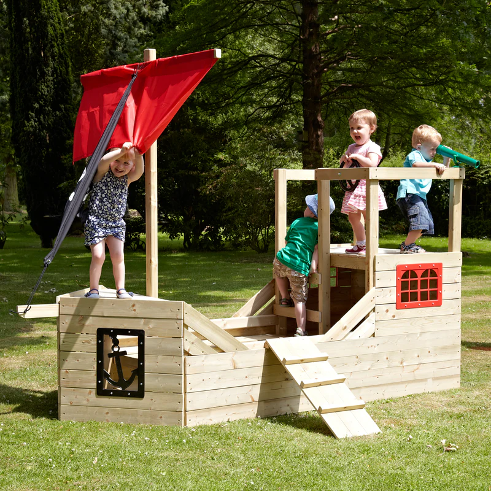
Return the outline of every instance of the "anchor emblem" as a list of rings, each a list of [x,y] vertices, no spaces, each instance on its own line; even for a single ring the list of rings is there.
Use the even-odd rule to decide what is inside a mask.
[[[103,375],[104,379],[108,381],[111,385],[115,386],[124,390],[130,386],[133,382],[138,373],[139,369],[137,368],[133,370],[131,375],[129,379],[125,380],[123,373],[120,357],[127,355],[127,351],[121,351],[119,345],[119,341],[116,335],[110,335],[113,343],[111,348],[113,352],[108,354],[108,358],[114,358],[116,365],[118,377],[118,381],[114,381],[111,377],[109,373],[103,368]]]

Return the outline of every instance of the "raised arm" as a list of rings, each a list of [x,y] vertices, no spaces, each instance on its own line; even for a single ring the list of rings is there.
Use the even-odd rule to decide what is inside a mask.
[[[139,179],[143,175],[144,171],[144,161],[142,155],[138,152],[136,148],[133,148],[132,150],[134,154],[133,163],[134,161],[134,166],[128,175],[128,184]]]
[[[125,142],[121,148],[113,149],[104,155],[101,159],[98,165],[97,171],[93,180],[93,183],[96,183],[101,180],[104,175],[108,172],[111,164],[113,162],[127,153],[133,147],[131,142]]]

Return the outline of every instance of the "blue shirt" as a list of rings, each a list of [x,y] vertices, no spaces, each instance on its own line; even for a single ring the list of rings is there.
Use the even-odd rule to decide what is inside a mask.
[[[426,200],[426,195],[430,190],[432,183],[432,179],[402,179],[397,192],[397,199],[406,197],[407,193],[419,195],[422,199]],[[431,162],[433,159],[426,159],[424,155],[419,151],[413,148],[412,152],[407,155],[403,165],[405,167],[412,167],[413,163],[418,162]]]

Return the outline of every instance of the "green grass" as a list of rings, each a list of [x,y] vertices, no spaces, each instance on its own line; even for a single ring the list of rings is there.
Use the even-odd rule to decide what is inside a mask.
[[[61,422],[57,420],[56,319],[25,320],[14,314],[16,304],[25,304],[41,272],[44,257],[48,251],[40,249],[38,237],[27,227],[23,232],[15,222],[8,230],[9,236],[4,250],[0,252],[0,490],[490,490],[490,240],[464,239],[462,334],[462,376],[460,389],[368,402],[367,409],[383,432],[376,436],[335,440],[315,412],[274,418],[250,419],[216,425],[187,428],[102,423]],[[183,252],[180,242],[161,237],[159,247],[159,297],[173,300],[185,300],[210,318],[229,316],[271,279],[272,254],[259,255],[251,251],[210,253]],[[56,295],[87,287],[90,255],[83,246],[82,238],[67,238],[54,261],[47,271],[32,303],[52,303]],[[139,252],[126,254],[127,288],[145,294],[145,255]],[[430,251],[446,251],[446,238],[424,238],[420,244]],[[109,258],[103,272],[102,284],[114,288]],[[381,247],[395,247],[403,238],[395,236],[381,238]],[[444,451],[445,446],[455,447],[457,451]]]

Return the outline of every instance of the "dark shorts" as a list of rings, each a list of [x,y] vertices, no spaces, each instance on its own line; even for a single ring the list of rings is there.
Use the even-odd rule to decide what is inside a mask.
[[[417,194],[409,194],[404,198],[397,199],[397,202],[403,214],[410,224],[409,231],[416,230],[422,230],[422,234],[434,234],[434,225],[433,218],[428,206],[427,201],[423,199]]]

